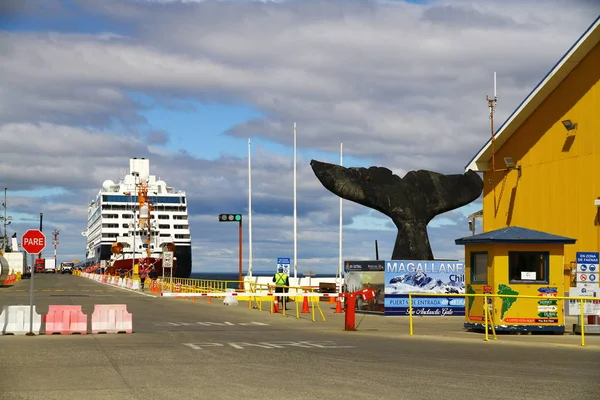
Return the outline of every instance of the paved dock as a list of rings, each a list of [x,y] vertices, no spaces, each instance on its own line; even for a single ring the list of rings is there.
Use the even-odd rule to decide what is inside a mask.
[[[580,347],[578,336],[501,336],[499,341],[484,342],[482,335],[464,332],[461,318],[415,318],[415,336],[409,336],[406,318],[386,318],[374,315],[357,315],[358,332],[343,332],[343,315],[335,314],[329,304],[322,302],[327,322],[312,322],[306,313],[297,320],[292,312],[286,317],[246,307],[246,303],[227,307],[217,298],[210,305],[205,298],[194,301],[137,293],[69,275],[35,275],[35,304],[39,313],[46,313],[50,304],[82,304],[84,313],[91,314],[94,304],[126,304],[134,319],[134,334],[0,336],[0,399],[232,399],[431,399],[553,399],[557,398],[598,399],[600,390],[597,374],[600,356],[600,337],[587,337],[587,347]],[[0,306],[29,304],[29,281],[25,280],[0,290]]]

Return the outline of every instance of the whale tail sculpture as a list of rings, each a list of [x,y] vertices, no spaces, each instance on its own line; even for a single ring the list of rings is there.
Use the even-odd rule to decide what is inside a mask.
[[[385,167],[349,168],[333,164],[311,160],[311,167],[316,176],[326,189],[340,197],[377,210],[391,218],[398,230],[393,252],[392,259],[433,260],[433,255],[427,232],[427,225],[435,216],[468,204],[480,196],[483,189],[483,181],[477,173],[469,171],[464,174],[446,175],[426,170],[410,171],[402,179]]]

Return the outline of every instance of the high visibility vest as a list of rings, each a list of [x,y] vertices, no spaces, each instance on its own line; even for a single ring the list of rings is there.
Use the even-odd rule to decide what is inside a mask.
[[[276,273],[275,278],[276,287],[277,286],[285,286],[286,284],[286,277],[285,273]]]

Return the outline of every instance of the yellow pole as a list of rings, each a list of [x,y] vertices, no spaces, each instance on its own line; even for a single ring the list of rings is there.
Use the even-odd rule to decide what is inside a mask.
[[[489,341],[488,324],[488,314],[487,299],[487,295],[484,295],[484,315],[485,323],[484,321],[485,327],[485,341]]]
[[[494,307],[491,307],[491,308],[489,311],[491,323],[491,327],[494,341],[495,340],[497,340],[497,337],[495,329],[494,312]],[[494,302],[495,298],[496,297],[492,297],[492,302]]]
[[[409,293],[409,332],[410,336],[413,336],[414,332],[413,331],[413,316],[412,299],[412,295],[413,294]]]
[[[583,346],[585,345],[584,334],[584,329],[585,331],[584,325],[585,321],[584,314],[584,303],[583,299],[580,299],[580,318],[581,338],[581,346]]]

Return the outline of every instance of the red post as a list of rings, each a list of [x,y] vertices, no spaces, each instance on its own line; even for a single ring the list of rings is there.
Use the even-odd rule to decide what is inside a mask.
[[[356,331],[355,324],[355,316],[356,298],[354,293],[346,293],[345,302],[345,331]]]
[[[242,221],[240,218],[239,225],[239,280],[239,290],[243,289],[243,284],[242,259],[243,255],[242,246]]]

